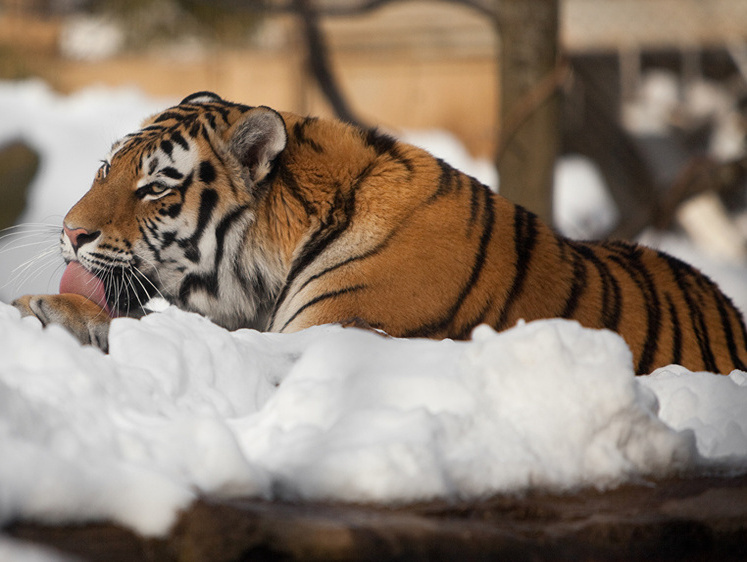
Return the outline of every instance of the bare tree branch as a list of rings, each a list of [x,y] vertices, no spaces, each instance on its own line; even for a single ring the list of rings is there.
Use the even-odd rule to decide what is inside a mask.
[[[317,7],[316,11],[319,16],[351,16],[361,14],[368,13],[397,0],[362,0],[354,3],[346,2],[338,4],[328,5],[324,7]],[[249,2],[250,6],[249,9],[255,9],[267,13],[283,13],[296,11],[296,4],[295,0],[287,0],[283,2],[276,2],[268,1],[257,3]]]
[[[402,0],[361,0],[357,2],[341,2],[331,3],[317,8],[317,15],[324,17],[338,17],[351,16],[369,13],[389,4],[392,4]],[[494,0],[439,0],[448,3],[462,5],[477,11],[486,16],[495,17],[498,2]],[[269,13],[278,13],[291,12],[295,10],[295,0],[288,0],[284,2],[267,2],[257,3],[249,2],[248,8]],[[230,0],[219,0],[225,2]]]
[[[358,119],[354,112],[345,99],[330,65],[328,49],[319,25],[319,15],[310,0],[292,0],[294,10],[300,18],[307,49],[307,63],[310,71],[326,98],[330,103],[337,117],[344,121],[361,126],[363,122]]]
[[[349,16],[369,13],[395,1],[396,0],[364,0],[354,3],[346,2],[327,6],[319,9],[319,14],[325,16]]]

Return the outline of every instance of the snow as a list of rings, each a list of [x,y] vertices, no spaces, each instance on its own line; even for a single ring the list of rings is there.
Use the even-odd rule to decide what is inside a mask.
[[[597,239],[603,237],[614,228],[619,219],[619,214],[612,198],[604,187],[601,172],[588,158],[572,155],[561,159],[555,166],[554,175],[554,202],[553,209],[555,225],[562,234],[575,239]]]
[[[76,60],[97,61],[103,61],[115,55],[121,51],[125,42],[125,34],[120,26],[107,18],[99,16],[80,15],[67,18],[63,23],[59,41],[61,54],[65,57]]]
[[[0,536],[0,560],[16,562],[73,562],[77,559],[63,555],[58,552],[48,548],[44,548],[37,545]]]
[[[483,326],[470,342],[392,339],[370,332],[324,325],[291,336],[244,330],[230,333],[199,316],[172,308],[141,320],[114,319],[108,356],[78,345],[67,333],[55,326],[44,331],[34,319],[20,319],[14,308],[0,304],[0,338],[5,352],[0,375],[0,446],[5,460],[0,467],[0,521],[20,516],[54,522],[108,517],[148,535],[167,532],[177,509],[187,506],[197,493],[289,499],[327,499],[358,502],[404,502],[438,498],[474,498],[532,488],[568,490],[583,486],[610,487],[633,477],[656,477],[689,469],[700,462],[693,433],[672,431],[656,414],[657,398],[634,378],[629,350],[617,335],[561,320],[529,323],[499,335]]]
[[[522,324],[500,334],[480,326],[469,342],[393,339],[366,331],[325,325],[287,336],[246,330],[228,332],[199,316],[168,307],[141,320],[122,318],[112,321],[109,356],[79,344],[60,327],[42,328],[36,319],[24,318],[5,302],[22,291],[49,291],[57,282],[43,269],[32,279],[21,279],[2,290],[0,313],[0,525],[19,517],[53,523],[113,520],[148,536],[166,534],[181,510],[200,495],[261,497],[270,499],[397,503],[434,499],[479,499],[498,493],[521,493],[531,490],[571,491],[583,487],[606,489],[624,483],[681,474],[744,470],[747,465],[747,373],[735,372],[728,376],[690,372],[673,365],[645,377],[634,377],[630,352],[619,336],[558,319]],[[131,91],[94,89],[64,99],[39,83],[0,84],[0,107],[14,108],[0,119],[0,140],[21,134],[41,149],[46,158],[24,221],[38,222],[61,214],[86,189],[101,157],[115,137],[134,128],[142,117],[166,104]],[[0,275],[12,276],[10,252],[0,251]],[[56,224],[45,241],[51,247],[57,243],[59,217]],[[0,552],[23,547],[0,542]]]
[[[695,433],[699,453],[706,458],[734,456],[737,461],[744,456],[747,449],[747,373],[735,371],[727,377],[714,377],[707,373],[692,373],[680,366],[673,365],[659,369],[646,378],[640,380],[641,384],[661,397],[660,404],[660,415],[673,428],[679,431],[691,430]]]
[[[487,159],[483,158],[477,159],[473,158],[459,140],[451,133],[441,130],[406,130],[399,136],[404,141],[427,150],[433,155],[446,161],[456,168],[474,177],[492,189],[498,192],[499,178],[494,165]]]

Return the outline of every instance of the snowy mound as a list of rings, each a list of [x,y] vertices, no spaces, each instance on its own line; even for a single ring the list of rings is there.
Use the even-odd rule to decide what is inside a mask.
[[[376,502],[403,502],[437,498],[472,498],[531,489],[569,490],[582,486],[608,487],[633,479],[662,476],[685,470],[706,470],[714,458],[727,459],[731,466],[747,463],[747,374],[736,372],[728,377],[668,369],[648,378],[634,378],[630,354],[622,339],[610,332],[584,329],[575,323],[558,320],[529,323],[499,334],[482,326],[470,342],[391,339],[361,330],[324,326],[289,335],[223,330],[202,317],[171,308],[141,320],[115,319],[112,324],[110,356],[80,345],[55,325],[43,330],[35,318],[20,319],[16,310],[0,302],[0,522],[20,516],[51,522],[111,519],[149,535],[167,532],[178,512],[201,493],[231,496]]]

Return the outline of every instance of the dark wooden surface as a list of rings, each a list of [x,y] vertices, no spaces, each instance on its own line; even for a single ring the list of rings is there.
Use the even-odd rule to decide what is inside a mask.
[[[562,495],[532,494],[521,497],[502,496],[479,502],[461,503],[438,502],[388,508],[339,504],[267,502],[253,499],[226,501],[204,498],[183,514],[168,537],[148,540],[116,525],[46,526],[19,521],[4,530],[12,537],[52,547],[85,560],[98,561],[152,560],[156,561],[371,560],[528,560],[720,560],[747,560],[747,475],[727,478],[685,478],[626,486],[607,492],[587,490]]]

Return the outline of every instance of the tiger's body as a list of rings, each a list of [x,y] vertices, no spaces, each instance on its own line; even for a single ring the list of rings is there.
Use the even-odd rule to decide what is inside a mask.
[[[23,297],[15,303],[24,313],[69,326],[83,342],[97,342],[103,348],[110,315],[141,316],[143,303],[157,294],[181,308],[197,312],[230,329],[249,327],[285,333],[353,318],[398,337],[467,338],[475,326],[484,322],[500,330],[523,320],[558,317],[575,319],[585,326],[620,332],[632,350],[636,373],[643,374],[673,362],[691,369],[725,373],[747,367],[747,337],[740,313],[710,280],[681,261],[645,247],[619,242],[578,242],[562,237],[529,212],[420,149],[371,130],[364,130],[335,121],[309,118],[226,102],[211,93],[198,93],[147,121],[142,130],[117,142],[88,193],[67,213],[61,245],[66,262],[77,261],[104,283],[107,309],[58,302],[69,295]]]

